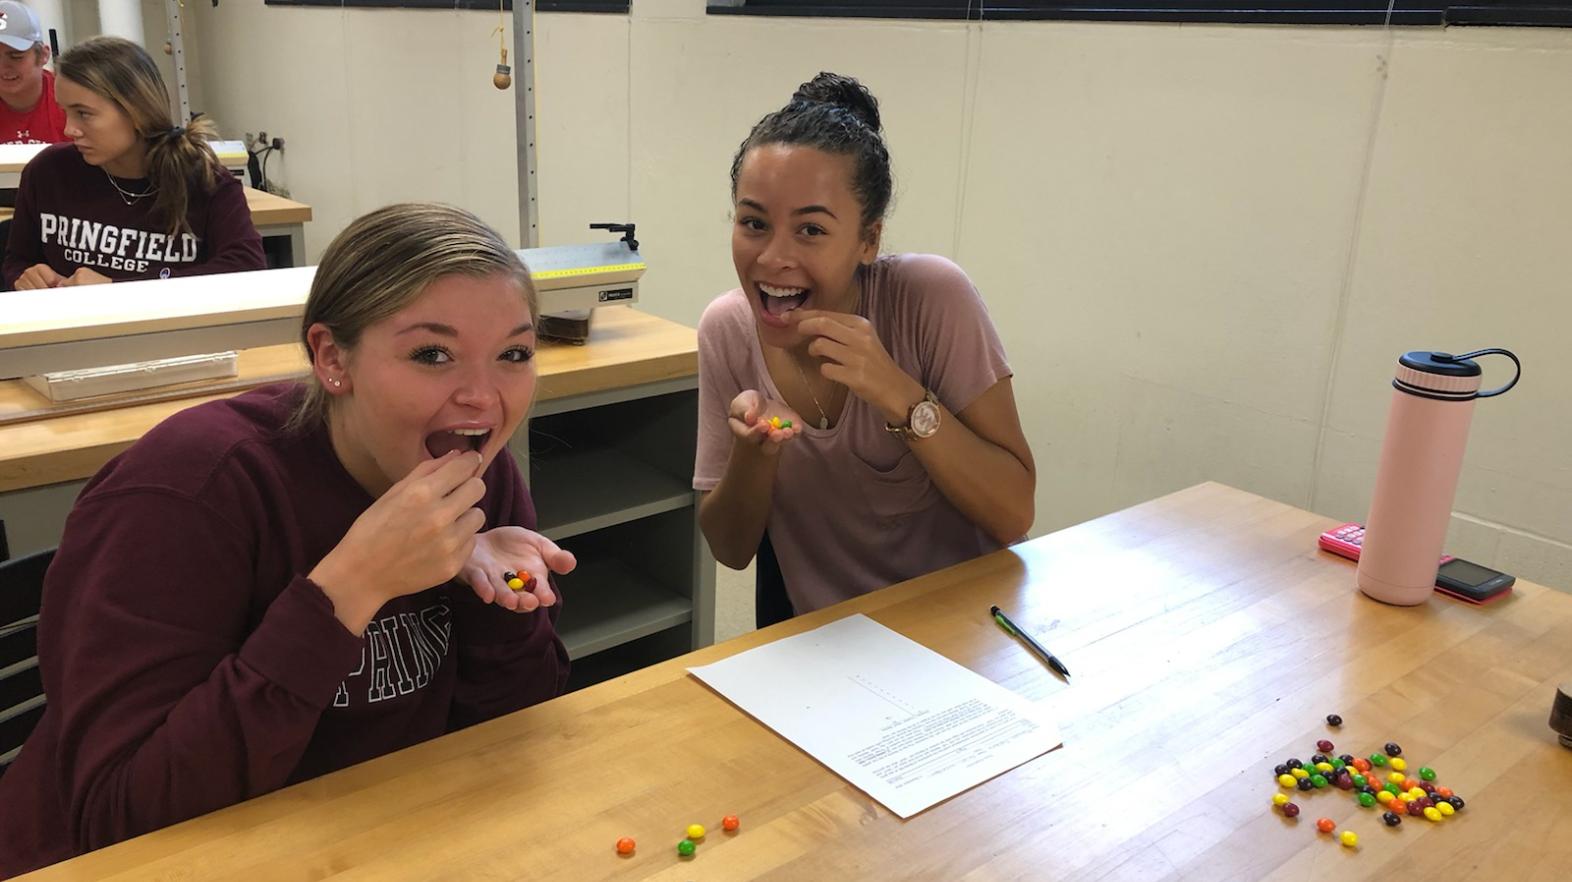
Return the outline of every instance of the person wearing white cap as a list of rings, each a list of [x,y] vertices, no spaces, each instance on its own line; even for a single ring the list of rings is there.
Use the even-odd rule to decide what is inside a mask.
[[[45,68],[50,59],[50,50],[36,14],[26,4],[13,0],[0,0],[0,143],[59,143],[69,140],[64,133],[66,121],[64,112],[56,102],[54,74]]]

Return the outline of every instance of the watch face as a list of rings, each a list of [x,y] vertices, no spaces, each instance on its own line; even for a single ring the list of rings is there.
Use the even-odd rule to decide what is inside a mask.
[[[940,421],[940,409],[930,401],[924,400],[913,408],[910,418],[910,428],[913,434],[921,438],[927,438],[934,434],[938,429]]]

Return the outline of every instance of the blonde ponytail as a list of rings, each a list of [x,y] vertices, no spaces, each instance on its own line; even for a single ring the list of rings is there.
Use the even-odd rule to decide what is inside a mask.
[[[192,186],[210,194],[228,173],[208,143],[218,133],[212,120],[200,117],[182,126],[172,118],[168,91],[155,62],[139,45],[121,38],[104,36],[90,39],[70,49],[59,59],[58,74],[116,104],[125,113],[146,145],[149,183],[157,192],[152,204],[153,219],[171,236],[192,232],[187,217]]]

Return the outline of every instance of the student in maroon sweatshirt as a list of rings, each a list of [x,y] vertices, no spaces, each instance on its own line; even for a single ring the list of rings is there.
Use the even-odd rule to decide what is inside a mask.
[[[574,557],[534,532],[535,509],[505,443],[524,417],[535,390],[536,306],[527,270],[500,236],[468,212],[444,206],[399,204],[353,222],[327,249],[313,282],[302,325],[314,374],[309,384],[280,384],[191,408],[166,420],[97,473],[76,502],[45,584],[38,647],[48,709],[0,784],[0,876],[31,870],[549,699],[563,690],[569,661],[554,627],[558,609],[550,574],[571,571]],[[538,587],[515,594],[500,581],[504,570],[531,572]]]
[[[171,117],[168,94],[155,63],[140,46],[119,38],[99,36],[62,54],[55,89],[72,143],[51,146],[40,153],[23,169],[3,266],[4,281],[16,290],[264,269],[265,260],[241,184],[221,165],[208,142],[215,128],[202,118],[179,127]]]

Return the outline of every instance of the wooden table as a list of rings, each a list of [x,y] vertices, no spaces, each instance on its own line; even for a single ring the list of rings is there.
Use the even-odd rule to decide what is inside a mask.
[[[305,254],[303,224],[312,220],[312,209],[310,205],[246,186],[245,193],[254,224],[264,239],[276,237],[285,241],[277,264],[285,268],[301,265]]]
[[[0,144],[0,189],[14,189],[18,187],[22,170],[36,155],[51,145],[47,144]],[[220,163],[237,176],[243,176],[247,170],[247,156],[244,145],[238,141],[212,143]]]
[[[109,407],[102,401],[54,404],[20,380],[0,381],[0,493],[86,478],[168,416],[186,408],[267,383],[304,377],[308,367],[299,345],[279,345],[241,351],[238,376],[215,392],[204,392],[201,383],[143,393],[148,403]],[[698,367],[695,330],[627,307],[602,307],[595,314],[590,344],[580,346],[549,344],[538,347],[540,381],[536,402],[695,375]]]
[[[1412,610],[1382,606],[1354,592],[1352,564],[1315,550],[1315,538],[1333,521],[1220,485],[1205,484],[590,688],[456,734],[40,871],[36,879],[462,878],[812,880],[908,878],[954,880],[1368,879],[1563,880],[1572,876],[1572,753],[1558,746],[1545,722],[1557,682],[1572,678],[1572,597],[1521,582],[1512,598],[1483,609],[1440,598]],[[854,613],[861,612],[1047,707],[1061,725],[1066,746],[903,822],[690,677],[684,669]],[[1391,830],[1340,791],[1295,794],[1305,813],[1294,823],[1269,810],[1273,765],[1295,754],[1305,760],[1323,736],[1361,756],[1397,740],[1412,763],[1433,765],[1469,805],[1439,826],[1413,817]],[[995,602],[1038,633],[1076,675],[1066,686],[987,617]],[[713,831],[690,862],[673,850],[687,822],[715,824],[728,812],[743,818],[735,837]],[[1322,814],[1362,836],[1358,850],[1344,849],[1313,829]],[[612,853],[618,836],[635,836],[640,850],[627,860]],[[1338,731],[1323,722],[1332,711],[1346,720]]]
[[[282,266],[294,266],[304,254],[303,224],[312,220],[312,209],[310,205],[245,186],[244,191],[254,224],[264,238],[275,237],[287,239],[287,253],[281,256]],[[0,207],[0,222],[7,221],[14,217],[14,207]]]

